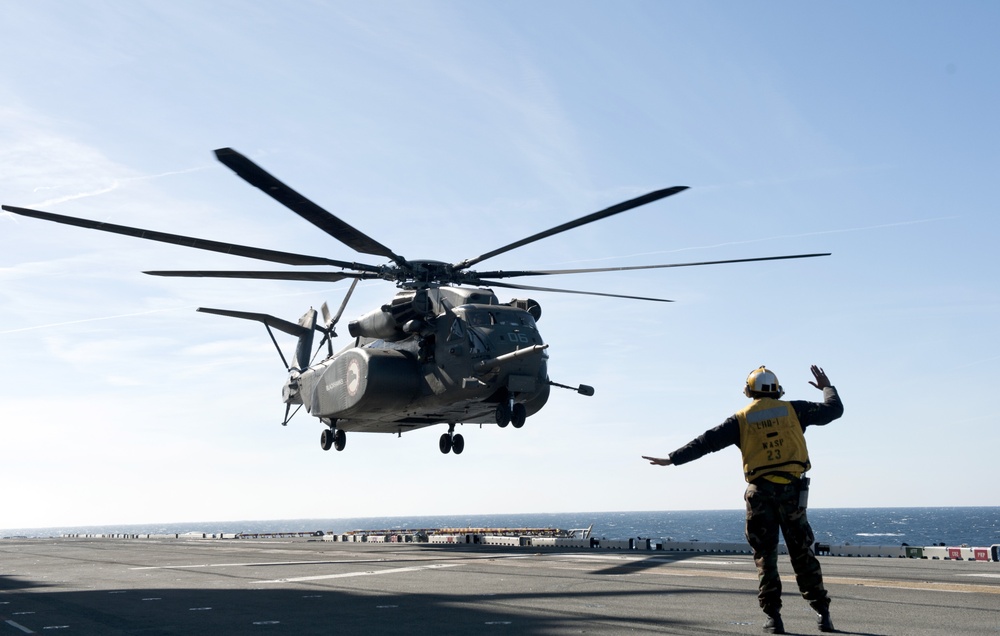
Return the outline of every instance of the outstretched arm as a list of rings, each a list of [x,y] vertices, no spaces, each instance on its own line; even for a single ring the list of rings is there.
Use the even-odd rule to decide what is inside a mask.
[[[650,464],[654,465],[667,466],[672,465],[672,462],[670,458],[659,458],[647,456],[642,456],[643,459],[649,460]]]
[[[641,456],[653,465],[667,466],[684,464],[699,458],[706,454],[720,450],[734,444],[738,446],[740,437],[738,420],[735,416],[731,416],[719,426],[709,430],[686,445],[672,452],[665,458]]]

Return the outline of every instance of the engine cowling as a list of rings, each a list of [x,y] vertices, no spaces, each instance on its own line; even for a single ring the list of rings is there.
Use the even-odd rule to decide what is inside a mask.
[[[533,299],[519,299],[515,298],[506,303],[509,306],[521,309],[528,312],[536,322],[540,319],[541,313],[541,308],[539,303]]]
[[[359,337],[395,341],[404,339],[411,334],[403,328],[407,323],[425,318],[431,311],[432,306],[426,289],[399,292],[388,305],[384,305],[380,308],[369,312],[357,319],[350,322],[348,328],[352,337]]]

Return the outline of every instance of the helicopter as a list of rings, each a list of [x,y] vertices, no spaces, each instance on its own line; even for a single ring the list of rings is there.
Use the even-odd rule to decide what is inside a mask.
[[[592,397],[595,388],[582,384],[575,387],[553,382],[547,374],[548,348],[537,328],[542,306],[532,298],[514,298],[502,303],[492,288],[576,294],[655,302],[673,302],[669,299],[515,284],[501,279],[695,266],[819,257],[830,253],[800,254],[684,263],[556,270],[475,271],[470,267],[533,242],[678,194],[688,187],[677,186],[656,190],[458,262],[407,259],[311,201],[232,148],[215,149],[215,157],[244,180],[356,252],[386,260],[376,265],[253,247],[143,229],[7,205],[1,207],[7,212],[52,222],[294,266],[322,266],[338,270],[180,270],[143,272],[154,276],[259,279],[330,282],[353,281],[335,315],[324,302],[319,311],[310,308],[296,323],[267,314],[201,307],[200,312],[263,323],[288,373],[282,389],[286,425],[302,407],[322,423],[321,449],[345,450],[348,432],[401,433],[443,423],[449,429],[438,438],[441,453],[462,454],[465,440],[455,429],[458,424],[493,424],[518,428],[544,407],[554,386]],[[356,287],[361,280],[385,280],[399,288],[391,301],[348,322],[348,331],[353,340],[337,352],[333,347],[336,328]],[[273,330],[295,337],[296,347],[292,362],[287,361]],[[315,335],[323,336],[313,354]]]

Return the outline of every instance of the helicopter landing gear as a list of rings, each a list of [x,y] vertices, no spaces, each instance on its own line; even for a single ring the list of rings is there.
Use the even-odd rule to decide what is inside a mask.
[[[346,446],[346,435],[345,431],[331,427],[322,431],[321,436],[321,447],[324,451],[328,451],[332,447],[341,452]]]
[[[511,423],[516,428],[521,428],[526,421],[527,416],[525,404],[521,403],[517,403],[512,406]]]
[[[439,440],[439,448],[443,455],[453,451],[455,455],[463,453],[464,448],[464,437],[460,434],[454,434],[454,424],[450,424],[448,433],[443,433]]]
[[[495,418],[497,425],[501,428],[505,428],[510,422],[512,413],[511,406],[506,402],[500,402],[496,408],[495,413]]]
[[[495,415],[496,422],[500,428],[505,428],[508,424],[512,423],[515,428],[521,428],[526,421],[527,415],[525,406],[521,403],[515,403],[512,397],[506,401],[500,402],[496,408]]]

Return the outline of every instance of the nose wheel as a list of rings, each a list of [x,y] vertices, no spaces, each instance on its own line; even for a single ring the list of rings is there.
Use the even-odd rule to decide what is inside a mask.
[[[444,454],[451,452],[457,455],[462,453],[464,449],[464,437],[460,434],[454,434],[454,424],[450,424],[448,433],[443,433],[439,440],[439,449]]]

